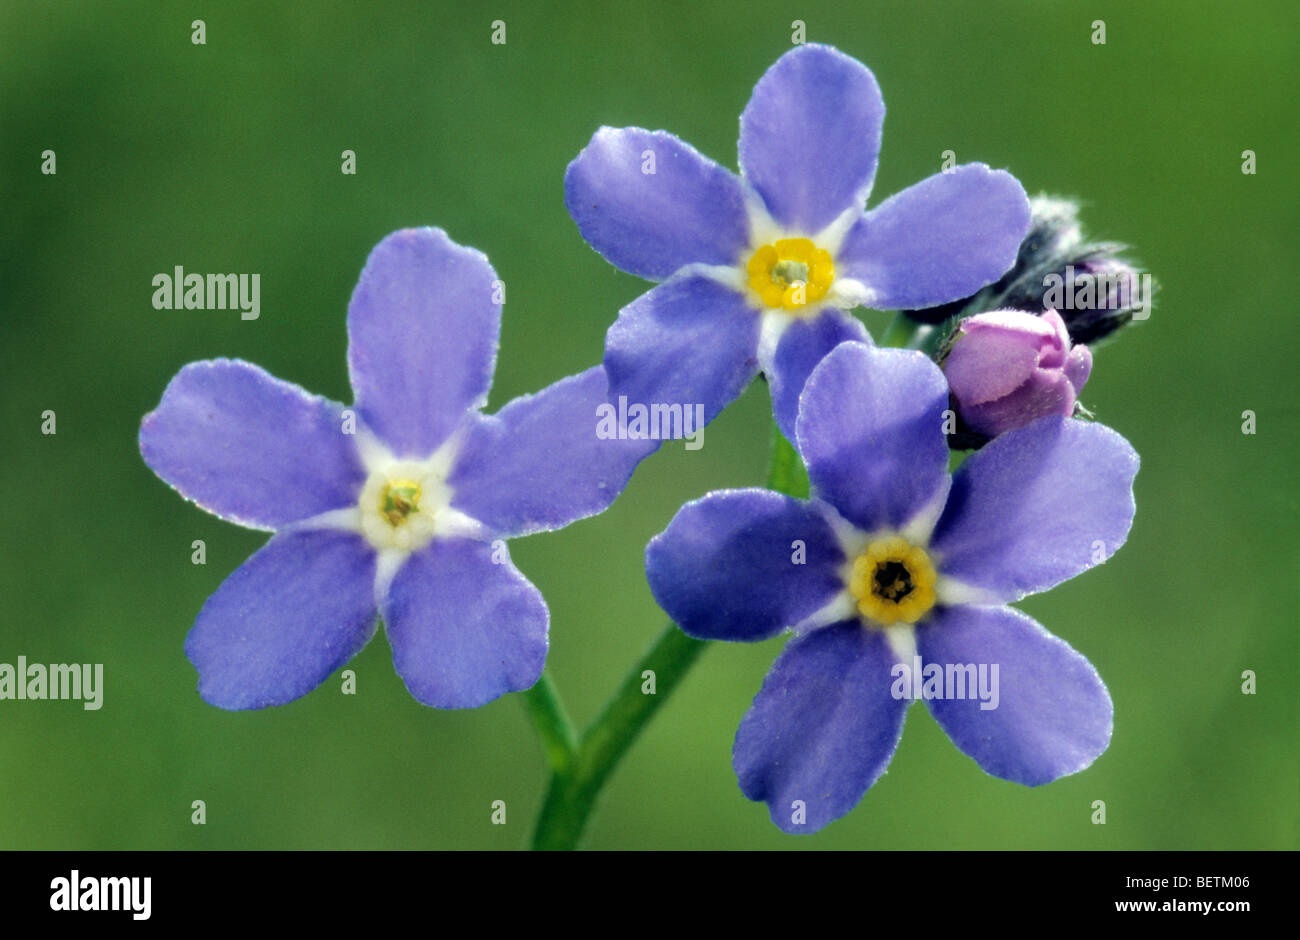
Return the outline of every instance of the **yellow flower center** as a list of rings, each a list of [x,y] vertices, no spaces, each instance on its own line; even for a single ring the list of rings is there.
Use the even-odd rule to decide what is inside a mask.
[[[825,296],[835,278],[834,262],[829,252],[818,248],[808,238],[788,238],[760,246],[748,261],[746,269],[750,287],[767,307],[784,309],[797,315],[812,307]]]
[[[935,568],[925,550],[896,535],[872,541],[863,553],[854,560],[849,580],[849,588],[862,615],[882,625],[890,625],[898,622],[915,623],[933,607],[936,599],[935,588],[938,579]]]
[[[379,512],[394,529],[405,523],[410,514],[418,512],[421,488],[417,482],[403,479],[389,482],[383,487],[380,496]]]

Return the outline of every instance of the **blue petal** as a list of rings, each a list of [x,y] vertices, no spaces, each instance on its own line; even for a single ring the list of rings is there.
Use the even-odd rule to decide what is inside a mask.
[[[788,440],[795,441],[799,398],[810,374],[826,355],[839,344],[846,341],[871,342],[870,336],[864,325],[849,313],[827,307],[814,319],[793,319],[778,341],[771,372],[768,376],[775,420]]]
[[[426,548],[412,554],[395,575],[382,607],[396,668],[413,696],[422,703],[437,708],[469,708],[481,706],[504,694],[530,688],[540,677],[547,654],[549,613],[540,592],[511,564],[502,543],[493,544],[457,538],[435,538]]]
[[[885,108],[876,80],[870,71],[858,61],[827,46],[806,43],[786,53],[760,78],[742,115],[739,145],[740,166],[748,182],[759,192],[774,219],[787,228],[812,236],[850,208],[862,209],[875,175]]]
[[[607,333],[604,363],[609,379],[611,400],[624,396],[629,404],[703,405],[706,424],[738,397],[757,372],[757,349],[761,317],[738,292],[706,276],[692,275],[673,279],[647,292],[623,309]]]
[[[927,700],[932,714],[957,747],[994,776],[1035,787],[1088,767],[1107,747],[1111,736],[1113,709],[1107,689],[1091,664],[1080,654],[1028,616],[1009,607],[958,607],[937,609],[917,630],[917,649],[924,662],[945,665],[972,664],[998,667],[996,708],[983,709],[979,695]]]
[[[376,629],[374,592],[375,554],[368,544],[354,533],[331,530],[298,530],[277,535],[230,575],[204,605],[185,643],[186,655],[199,671],[199,693],[205,702],[226,709],[252,709],[285,704],[313,690],[364,647]]]
[[[854,621],[821,628],[791,641],[774,664],[738,730],[732,760],[742,790],[750,800],[767,802],[773,823],[789,834],[813,833],[852,810],[887,767],[898,744],[909,700],[893,697],[891,670],[897,661],[882,632],[864,628]],[[806,818],[802,824],[797,822],[795,801],[801,801]]]
[[[884,527],[901,529],[941,494],[947,483],[948,447],[943,432],[942,414],[948,404],[948,387],[939,368],[920,352],[875,348],[861,343],[846,343],[833,350],[812,373],[801,396],[796,438],[816,493],[860,529],[868,532]]]
[[[1138,456],[1124,438],[1105,426],[1066,418],[1048,417],[1001,435],[965,461],[955,477],[948,503],[936,527],[931,547],[940,557],[941,573],[993,593],[999,600],[1010,601],[1054,586],[1105,560],[1125,542],[1135,511],[1133,483],[1139,464]]]
[[[348,310],[349,372],[361,418],[397,456],[420,459],[431,455],[470,410],[485,405],[494,369],[500,329],[502,295],[496,274],[482,253],[453,243],[441,229],[407,229],[389,235],[372,250]]]
[[[601,128],[569,167],[565,177],[565,204],[585,240],[608,261],[623,270],[653,280],[664,280],[686,264],[735,265],[748,245],[748,221],[740,179],[670,133],[632,128]]]
[[[599,408],[609,407],[605,369],[598,366],[561,380],[535,394],[514,399],[494,417],[480,417],[474,422],[449,481],[453,491],[452,505],[505,537],[559,528],[607,509],[622,491],[639,461],[657,448],[657,441],[604,439],[597,435]]]
[[[352,437],[344,434],[341,406],[280,380],[248,362],[224,359],[187,364],[170,382],[157,409],[143,419],[138,443],[145,462],[159,477],[207,511],[246,527],[269,529],[354,503],[364,476]]]
[[[968,164],[934,175],[891,197],[861,218],[848,233],[836,257],[838,275],[858,279],[875,293],[869,305],[877,309],[921,308],[956,300],[973,294],[1005,273],[1014,264],[1020,244],[1028,230],[1030,217],[1028,199],[1021,184],[1007,172],[991,170],[983,164]]]
[[[837,572],[844,559],[831,528],[813,504],[766,490],[748,489],[713,492],[682,507],[664,532],[652,539],[646,550],[646,575],[656,601],[685,632],[702,639],[762,640],[795,625],[828,603],[844,586]]]

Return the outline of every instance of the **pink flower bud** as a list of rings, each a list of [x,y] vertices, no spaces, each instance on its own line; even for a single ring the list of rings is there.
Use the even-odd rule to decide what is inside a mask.
[[[998,310],[972,316],[961,323],[952,346],[942,366],[961,417],[971,430],[992,437],[1049,415],[1072,415],[1076,398],[1089,376],[1093,359],[1086,345],[1071,346],[1064,322],[1054,309],[1040,315],[1016,310]]]

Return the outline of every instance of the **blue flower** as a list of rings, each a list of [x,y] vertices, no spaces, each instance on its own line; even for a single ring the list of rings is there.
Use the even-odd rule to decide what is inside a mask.
[[[954,743],[991,775],[1034,786],[1086,768],[1109,745],[1113,709],[1105,686],[1087,659],[1008,603],[1063,582],[1107,558],[1123,543],[1131,526],[1137,455],[1123,438],[1104,426],[1053,416],[1001,435],[949,475],[942,423],[949,390],[940,369],[921,354],[846,342],[814,370],[800,399],[796,438],[815,493],[808,502],[759,489],[717,491],[685,506],[646,550],[646,572],[656,600],[690,636],[755,642],[795,629],[738,729],[732,762],[745,796],[768,803],[772,820],[786,832],[813,832],[849,812],[885,770],[899,741],[907,706],[920,696]]]
[[[601,128],[566,171],[566,205],[585,239],[615,267],[662,284],[626,306],[607,334],[605,358],[612,393],[637,402],[699,403],[710,421],[761,371],[770,382],[776,421],[792,439],[799,393],[815,364],[845,340],[869,341],[864,327],[845,311],[859,305],[883,309],[924,308],[968,296],[1010,269],[1031,220],[1027,195],[1014,177],[981,164],[961,165],[917,183],[864,214],[876,167],[885,108],[874,76],[864,65],[828,46],[801,45],[782,56],[758,82],[740,120],[739,156],[743,177],[737,177],[666,131]]]
[[[138,443],[144,460],[157,475],[201,508],[242,526],[273,531],[274,536],[227,579],[205,603],[185,644],[205,701],[227,709],[247,709],[287,703],[311,691],[365,646],[384,617],[398,673],[419,702],[441,708],[474,707],[535,684],[548,648],[548,611],[540,592],[510,563],[503,538],[558,528],[608,508],[653,443],[598,439],[595,412],[609,394],[601,366],[510,402],[494,416],[481,415],[493,375],[500,328],[499,281],[484,254],[455,244],[438,228],[394,232],[372,251],[350,304],[348,366],[356,403],[350,410],[285,382],[244,361],[221,359],[189,364],[172,379],[157,409],[143,419]]]

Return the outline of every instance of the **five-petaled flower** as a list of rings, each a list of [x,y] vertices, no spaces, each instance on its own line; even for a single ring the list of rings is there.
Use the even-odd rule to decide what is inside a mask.
[[[1011,268],[1031,217],[1026,193],[1014,176],[975,163],[933,175],[864,213],[876,169],[884,107],[876,80],[866,66],[830,47],[808,44],[785,53],[758,82],[740,120],[739,178],[670,133],[602,127],[566,171],[566,205],[587,242],[619,269],[662,283],[625,307],[607,334],[605,360],[612,394],[632,401],[698,403],[710,421],[761,371],[770,382],[776,423],[792,439],[800,391],[814,366],[841,341],[870,339],[860,322],[845,311],[860,305],[883,309],[926,307],[967,297]]]
[[[594,409],[607,399],[606,377],[599,366],[512,401],[493,416],[482,415],[494,370],[501,318],[497,277],[483,253],[455,244],[438,228],[396,231],[373,249],[348,308],[348,367],[356,402],[352,410],[308,393],[246,362],[222,359],[189,364],[169,383],[158,408],[142,421],[138,446],[149,467],[190,501],[234,523],[276,533],[207,600],[185,644],[205,701],[232,710],[288,703],[315,688],[370,641],[382,612],[398,672],[416,700],[439,708],[473,707],[533,685],[542,671],[548,644],[548,611],[540,592],[511,564],[502,539],[563,526],[608,508],[652,444],[599,439],[594,432]]]
[[[657,601],[687,633],[700,638],[753,641],[795,629],[738,729],[732,760],[745,796],[767,802],[773,821],[786,832],[814,832],[852,809],[890,763],[908,706],[922,689],[897,696],[896,670],[920,660],[947,675],[950,666],[998,665],[1000,699],[991,710],[975,697],[925,697],[933,715],[955,744],[991,775],[1033,786],[1084,769],[1107,748],[1113,707],[1103,682],[1083,656],[1008,603],[1064,581],[1107,558],[1123,543],[1131,526],[1137,456],[1126,441],[1108,427],[1050,416],[999,436],[950,475],[942,425],[949,389],[939,368],[919,353],[847,343],[836,348],[813,372],[800,399],[796,436],[815,494],[808,502],[759,489],[717,491],[685,506],[646,550],[647,577]]]

